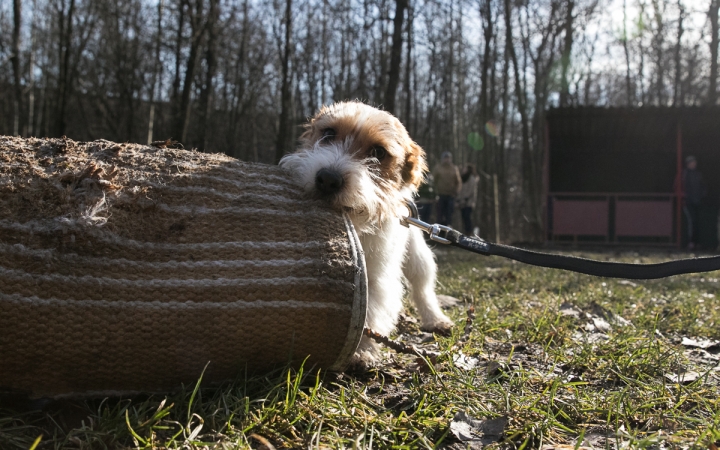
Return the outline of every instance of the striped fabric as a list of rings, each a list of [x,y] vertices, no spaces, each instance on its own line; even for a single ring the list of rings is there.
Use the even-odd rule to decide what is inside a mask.
[[[264,370],[309,357],[308,364],[342,370],[359,342],[365,317],[366,283],[362,253],[350,221],[322,203],[304,198],[300,189],[276,166],[242,163],[226,156],[103,141],[77,143],[67,139],[27,139],[0,136],[0,390],[26,393],[35,396],[94,395],[111,393],[165,391],[196,381],[209,361],[204,380],[211,382],[232,378],[248,370]]]

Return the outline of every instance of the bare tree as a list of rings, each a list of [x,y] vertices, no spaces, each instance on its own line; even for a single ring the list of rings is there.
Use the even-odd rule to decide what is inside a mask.
[[[663,105],[666,103],[665,96],[665,52],[664,45],[665,35],[664,12],[664,7],[665,3],[658,0],[652,0],[653,10],[653,16],[655,23],[655,27],[652,44],[655,55],[655,68],[654,95],[656,104]]]
[[[21,123],[24,117],[23,109],[20,61],[20,37],[21,19],[22,13],[20,0],[13,0],[13,24],[12,47],[12,54],[11,59],[13,70],[15,90],[14,107],[14,119],[13,134],[17,136],[21,134]]]
[[[155,43],[154,62],[150,93],[149,97],[150,101],[150,107],[148,119],[148,129],[147,142],[148,144],[152,143],[155,122],[156,92],[157,85],[162,79],[163,67],[161,63],[162,30],[163,28],[162,24],[164,8],[164,0],[158,0],[157,21],[157,29]]]
[[[33,0],[33,12],[32,16],[30,53],[28,68],[28,84],[27,88],[28,94],[28,105],[26,133],[27,136],[33,136],[35,132],[34,123],[35,101],[35,73],[36,51],[36,24],[37,0]]]
[[[623,2],[623,21],[607,28],[607,11],[593,12],[598,0],[476,0],[438,0],[417,3],[406,0],[276,0],[229,2],[217,0],[36,0],[30,2],[15,1],[0,9],[0,60],[10,62],[0,66],[0,133],[67,135],[82,140],[101,138],[139,142],[172,137],[186,144],[254,161],[273,162],[289,149],[300,130],[296,125],[322,103],[355,98],[393,110],[427,152],[431,165],[444,150],[454,151],[458,164],[471,161],[487,174],[497,174],[504,239],[538,239],[543,198],[541,182],[545,112],[549,107],[578,104],[606,106],[656,104],[692,105],[717,103],[718,0],[710,0],[706,23],[700,24],[682,0],[632,0]],[[492,184],[484,181],[476,218],[491,237],[494,226]],[[478,132],[485,146],[479,151],[465,138]],[[624,64],[606,64],[619,55]]]
[[[681,58],[682,44],[682,40],[684,32],[684,28],[683,25],[685,17],[685,9],[682,0],[678,0],[677,5],[679,13],[678,18],[676,44],[674,50],[674,67],[673,90],[673,95],[672,106],[678,106],[683,104],[683,98],[681,94],[682,72],[682,63]]]
[[[491,0],[481,0],[479,12],[482,19],[483,37],[483,50],[481,63],[479,107],[480,111],[478,124],[485,146],[482,152],[475,152],[478,156],[476,163],[483,172],[496,174],[496,159],[494,143],[485,125],[491,118],[491,110],[490,97],[491,93],[490,84],[490,72],[493,61],[492,48],[495,36],[495,19]],[[485,193],[493,191],[492,179],[482,176],[481,181],[482,187],[481,191]],[[492,202],[489,196],[484,195],[479,198],[482,212],[490,209]],[[488,230],[494,222],[489,214],[484,214],[481,229]]]
[[[58,80],[55,91],[53,118],[54,122],[53,133],[58,136],[62,136],[66,133],[69,103],[72,98],[74,88],[74,84],[78,74],[82,55],[92,35],[96,22],[91,2],[87,3],[77,18],[78,10],[77,0],[55,0],[53,7],[58,26],[57,39]]]
[[[280,60],[281,64],[281,109],[279,118],[277,139],[275,153],[275,160],[279,161],[285,153],[289,150],[290,120],[292,82],[291,78],[290,63],[292,56],[291,40],[292,36],[292,0],[286,0],[285,5],[285,13],[283,18],[284,28],[284,39],[281,49],[281,56]]]
[[[199,110],[200,114],[198,144],[203,151],[208,151],[210,145],[208,138],[209,118],[212,112],[212,103],[213,83],[217,66],[217,42],[218,32],[219,10],[218,0],[209,0],[209,9],[205,26],[205,32],[207,36],[206,53],[205,51],[206,72],[204,78],[204,83],[200,91]]]
[[[395,103],[397,87],[399,82],[400,72],[401,55],[403,42],[402,34],[405,10],[408,8],[408,0],[396,0],[396,5],[395,14],[393,22],[393,30],[391,54],[387,88],[384,99],[384,106],[387,111],[391,113],[395,113]]]
[[[568,0],[565,7],[566,9],[564,29],[564,43],[561,61],[562,68],[561,79],[560,98],[559,102],[561,106],[568,106],[569,102],[569,90],[570,84],[568,78],[568,71],[571,61],[574,33],[574,16],[575,0]]]
[[[181,142],[187,142],[188,133],[188,127],[190,120],[191,96],[203,38],[207,30],[205,22],[204,0],[186,0],[185,6],[190,24],[190,45],[189,54],[186,62],[182,90],[180,94],[179,104],[175,121],[175,134]]]
[[[627,14],[627,0],[623,0],[623,20],[622,43],[625,57],[626,67],[625,83],[626,85],[626,97],[627,105],[630,106],[634,104],[634,90],[631,79],[631,69],[629,33],[627,26],[628,17]]]
[[[710,46],[710,69],[708,89],[707,99],[707,103],[714,106],[717,102],[717,89],[718,67],[718,53],[719,35],[718,12],[720,8],[720,0],[711,0],[708,13],[708,17],[710,24],[711,35]]]

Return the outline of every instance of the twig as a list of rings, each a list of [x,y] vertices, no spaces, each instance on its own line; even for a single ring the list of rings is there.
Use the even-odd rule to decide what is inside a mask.
[[[269,441],[269,440],[264,437],[254,433],[249,436],[249,437],[254,439],[257,441],[267,449],[265,450],[275,450],[275,448]]]
[[[473,329],[473,324],[476,317],[475,314],[475,310],[474,305],[471,304],[467,311],[467,315],[466,322],[464,330],[463,335],[460,340],[463,343],[467,341]]]
[[[424,357],[432,361],[436,359],[438,355],[436,352],[429,352],[411,345],[408,345],[398,341],[395,341],[368,328],[364,328],[364,333],[366,336],[394,350],[399,353],[401,353]]]

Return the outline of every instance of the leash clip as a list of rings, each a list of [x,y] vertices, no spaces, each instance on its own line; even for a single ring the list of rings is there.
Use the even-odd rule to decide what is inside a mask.
[[[451,241],[438,235],[442,232],[446,233],[454,230],[450,227],[446,226],[437,224],[433,224],[430,233],[430,239],[439,243],[446,244],[450,244]]]
[[[411,215],[401,218],[401,224],[408,228],[410,224],[420,229],[428,234],[430,239],[436,242],[444,244],[450,244],[451,241],[440,236],[441,233],[446,233],[452,231],[452,228],[444,225],[436,224],[429,224],[419,219],[419,215],[418,210],[413,201],[407,200],[406,204]]]

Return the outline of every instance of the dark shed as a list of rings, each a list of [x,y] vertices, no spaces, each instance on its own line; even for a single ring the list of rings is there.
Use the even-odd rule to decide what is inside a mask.
[[[627,108],[574,107],[550,109],[547,114],[547,158],[545,166],[545,182],[547,198],[546,238],[553,241],[567,240],[614,243],[635,242],[680,245],[684,223],[680,187],[677,181],[681,177],[684,158],[690,154],[697,158],[699,171],[703,174],[708,190],[704,203],[702,238],[705,247],[717,247],[717,212],[720,201],[720,178],[716,175],[720,169],[720,107],[661,107]]]

